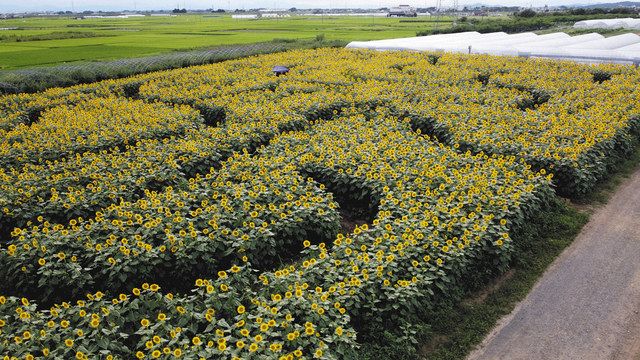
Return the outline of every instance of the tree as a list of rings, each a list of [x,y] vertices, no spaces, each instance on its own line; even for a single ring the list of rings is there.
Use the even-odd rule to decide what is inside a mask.
[[[516,17],[529,18],[536,16],[537,14],[534,10],[530,9],[526,9],[516,13]]]

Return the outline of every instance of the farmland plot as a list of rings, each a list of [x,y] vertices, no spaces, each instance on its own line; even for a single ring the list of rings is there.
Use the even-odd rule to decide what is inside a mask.
[[[325,49],[268,55],[26,95],[13,95],[0,99],[3,122],[0,171],[1,248],[0,353],[21,358],[48,356],[87,358],[337,358],[357,346],[359,324],[409,313],[463,284],[470,272],[507,269],[513,249],[512,231],[544,207],[557,194],[579,197],[608,175],[609,167],[630,151],[638,130],[640,72],[623,66],[587,66],[558,62],[457,55],[361,52]],[[346,208],[365,214],[354,230],[339,225]],[[276,64],[292,68],[287,76],[274,77],[269,70]],[[611,80],[595,81],[604,72]]]

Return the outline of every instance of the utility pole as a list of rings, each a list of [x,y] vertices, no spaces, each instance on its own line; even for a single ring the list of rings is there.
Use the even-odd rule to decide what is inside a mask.
[[[441,13],[442,0],[437,0],[436,11],[436,22],[435,29],[437,30],[439,29],[440,11]]]

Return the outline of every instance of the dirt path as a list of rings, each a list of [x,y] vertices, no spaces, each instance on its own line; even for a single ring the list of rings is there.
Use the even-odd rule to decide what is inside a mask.
[[[507,317],[503,318],[479,347],[469,356],[468,360],[525,359],[634,360],[640,359],[640,170],[636,170],[632,176],[623,183],[607,205],[596,212],[570,247],[561,254],[540,279],[526,298]]]

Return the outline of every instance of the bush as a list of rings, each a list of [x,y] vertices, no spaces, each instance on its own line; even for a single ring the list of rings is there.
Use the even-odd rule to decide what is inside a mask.
[[[516,17],[529,18],[536,16],[537,14],[534,10],[530,9],[526,9],[516,13],[515,14]]]
[[[593,76],[593,81],[595,82],[602,83],[611,79],[612,74],[606,71],[602,70],[596,70],[592,72]]]

